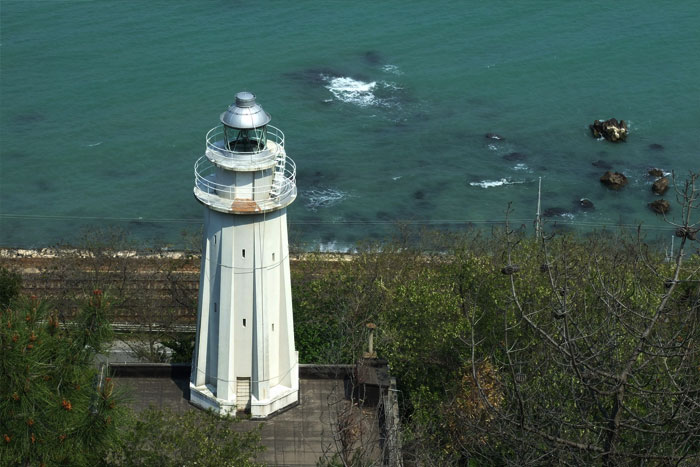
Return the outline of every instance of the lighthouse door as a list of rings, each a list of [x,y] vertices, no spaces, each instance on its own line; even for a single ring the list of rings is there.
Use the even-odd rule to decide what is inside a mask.
[[[250,409],[250,378],[237,378],[236,397],[236,405],[238,411],[246,411]]]

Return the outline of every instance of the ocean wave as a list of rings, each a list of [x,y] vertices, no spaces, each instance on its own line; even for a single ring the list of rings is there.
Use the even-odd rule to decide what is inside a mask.
[[[393,107],[397,105],[398,101],[393,93],[403,89],[397,83],[386,81],[378,81],[366,82],[348,77],[334,77],[326,75],[321,75],[321,78],[327,83],[326,87],[336,99],[342,102],[357,105],[361,107],[377,106],[378,107]],[[377,92],[383,97],[378,98]]]
[[[95,147],[100,145],[104,142],[100,141],[96,143],[88,144],[85,146],[89,147]]]
[[[530,168],[525,164],[523,163],[519,163],[512,167],[512,169],[518,171],[522,171],[531,172]]]
[[[377,103],[377,99],[373,92],[377,84],[376,81],[370,82],[365,82],[348,77],[330,77],[322,74],[322,78],[329,83],[325,86],[333,95],[337,99],[343,102],[350,103],[364,107],[373,105]]]
[[[344,192],[339,190],[328,188],[312,188],[303,192],[303,196],[305,199],[305,206],[310,210],[315,212],[320,208],[326,208],[337,204],[349,196]]]
[[[321,241],[318,246],[319,248],[319,252],[324,253],[351,253],[355,251],[351,246],[346,244],[340,243],[336,241],[331,241],[323,243]]]
[[[477,186],[483,188],[488,188],[500,186],[518,184],[522,184],[526,182],[524,181],[512,180],[504,178],[499,180],[484,180],[477,182],[470,182],[469,184],[472,186]]]
[[[403,73],[399,68],[398,66],[390,64],[385,64],[387,65],[382,66],[382,70],[385,72],[397,75],[402,75]]]

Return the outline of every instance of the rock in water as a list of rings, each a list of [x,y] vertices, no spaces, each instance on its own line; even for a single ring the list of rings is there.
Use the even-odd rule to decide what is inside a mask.
[[[628,183],[627,177],[621,173],[608,171],[600,178],[601,183],[605,184],[607,186],[612,189],[618,190],[624,186]]]
[[[488,133],[484,136],[488,139],[502,141],[506,139],[502,136],[498,134],[494,133]]]
[[[589,126],[594,137],[598,138],[602,137],[611,142],[616,142],[625,141],[628,133],[628,126],[624,120],[618,121],[614,118],[605,121],[596,120]]]
[[[594,205],[592,201],[586,198],[581,198],[579,201],[579,207],[582,209],[586,210],[590,210],[594,209]]]
[[[659,214],[664,214],[670,211],[670,204],[667,200],[661,199],[655,201],[651,203],[649,203],[649,207],[656,213]]]
[[[664,175],[664,173],[662,169],[654,168],[648,170],[648,174],[651,176],[658,177],[663,177]]]
[[[655,194],[662,195],[668,190],[669,182],[668,178],[666,177],[661,177],[654,182],[652,186],[652,190]]]

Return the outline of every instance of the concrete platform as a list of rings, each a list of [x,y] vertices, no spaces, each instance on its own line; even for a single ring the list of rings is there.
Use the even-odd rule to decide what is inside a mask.
[[[267,449],[256,459],[268,465],[291,466],[316,466],[319,460],[332,458],[335,453],[343,452],[347,455],[355,453],[367,461],[367,465],[382,465],[382,441],[380,437],[380,421],[376,407],[363,408],[351,400],[353,389],[347,374],[349,369],[341,367],[337,370],[307,368],[301,375],[299,404],[273,416],[269,420],[257,421],[246,419],[242,414],[238,416],[245,419],[235,427],[245,430],[262,425],[262,443]],[[137,365],[118,368],[114,376],[115,383],[131,388],[132,400],[130,404],[134,410],[142,410],[149,407],[168,408],[179,412],[198,409],[189,403],[189,368],[164,365]]]

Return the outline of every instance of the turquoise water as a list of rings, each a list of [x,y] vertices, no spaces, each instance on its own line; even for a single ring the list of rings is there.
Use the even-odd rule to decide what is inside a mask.
[[[240,90],[251,90],[286,136],[287,153],[297,162],[299,197],[289,209],[291,241],[307,247],[340,248],[363,238],[385,236],[397,222],[457,228],[501,221],[510,201],[513,221],[531,226],[536,210],[538,178],[542,179],[542,209],[559,208],[549,220],[581,230],[641,223],[651,234],[665,234],[667,226],[646,208],[655,199],[646,170],[654,166],[683,175],[700,169],[700,3],[675,1],[672,9],[648,0],[633,2],[398,2],[255,2],[25,1],[3,0],[0,10],[0,223],[0,246],[44,246],[77,240],[85,229],[101,225],[121,227],[147,245],[182,245],[181,231],[196,231],[201,223],[201,206],[192,198],[193,164],[204,151],[204,136]],[[595,118],[627,119],[632,130],[627,142],[618,145],[593,139],[587,127]],[[618,192],[606,190],[598,180],[607,165],[629,176],[630,184]],[[594,211],[578,211],[575,202],[584,196],[595,203]],[[486,139],[488,132],[500,134],[505,140]]]

